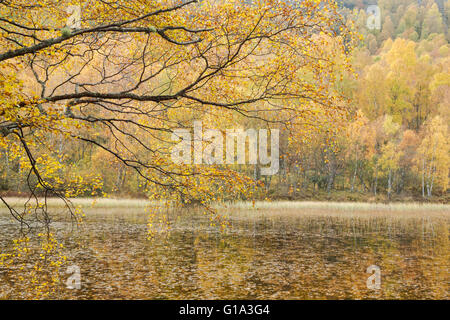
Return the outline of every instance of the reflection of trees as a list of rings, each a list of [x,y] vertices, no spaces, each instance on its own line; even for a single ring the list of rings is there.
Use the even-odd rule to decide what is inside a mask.
[[[250,270],[256,253],[251,243],[251,239],[238,237],[226,237],[219,239],[206,235],[197,237],[195,243],[195,250],[197,257],[197,268],[198,284],[201,296],[205,298],[220,299],[227,298],[246,297],[253,294],[253,288],[246,280],[247,274]]]
[[[72,251],[68,262],[80,265],[82,275],[82,289],[78,291],[65,290],[61,296],[77,298],[193,299],[219,298],[224,299],[248,298],[265,299],[312,299],[335,298],[344,299],[387,298],[447,298],[446,281],[449,255],[448,222],[444,219],[377,217],[290,217],[252,217],[233,220],[233,226],[222,235],[212,228],[201,229],[200,223],[173,230],[168,238],[157,237],[151,242],[141,242],[146,236],[145,217],[128,216],[86,224],[80,245],[65,246]],[[373,264],[380,266],[382,274],[382,290],[378,292],[366,289],[367,267]]]

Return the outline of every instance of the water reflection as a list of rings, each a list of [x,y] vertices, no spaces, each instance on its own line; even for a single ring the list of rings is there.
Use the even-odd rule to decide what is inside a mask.
[[[424,218],[420,216],[392,217],[385,215],[329,215],[325,213],[305,215],[278,215],[271,212],[252,214],[233,214],[230,219],[231,225],[224,234],[213,228],[208,227],[207,219],[198,215],[173,217],[177,222],[169,237],[158,237],[152,242],[146,241],[146,219],[144,213],[96,212],[88,215],[83,229],[70,234],[61,232],[59,236],[67,247],[69,264],[75,264],[81,267],[82,285],[81,290],[60,289],[57,298],[91,299],[357,299],[378,298],[401,299],[448,299],[449,236],[448,215],[441,215]],[[382,273],[382,289],[378,291],[366,289],[367,267],[374,264],[379,265]],[[1,246],[7,246],[8,228],[15,228],[4,218],[1,222]],[[14,298],[14,289],[10,295]]]

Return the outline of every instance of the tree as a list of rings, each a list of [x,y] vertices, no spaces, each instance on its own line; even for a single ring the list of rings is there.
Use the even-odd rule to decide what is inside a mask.
[[[356,179],[358,176],[358,171],[362,169],[364,162],[369,160],[373,157],[375,150],[374,150],[376,143],[376,133],[373,127],[369,125],[369,119],[365,117],[362,111],[358,110],[356,117],[356,120],[349,124],[347,129],[348,141],[349,146],[347,151],[350,159],[354,158],[353,164],[350,189],[352,193],[355,189]]]
[[[386,142],[381,148],[381,156],[379,160],[380,167],[383,171],[387,173],[387,191],[388,199],[390,199],[392,194],[393,178],[394,172],[398,169],[398,165],[401,154],[397,148],[398,136],[400,125],[394,122],[392,116],[386,116],[383,123],[383,127],[385,135]]]
[[[448,138],[448,124],[444,122],[440,116],[436,116],[425,123],[422,134],[423,137],[417,152],[416,163],[417,170],[421,173],[422,181],[422,196],[431,197],[435,184],[439,185],[444,193],[447,189],[449,180],[450,154],[450,144]]]
[[[420,141],[418,136],[415,131],[411,130],[405,130],[402,134],[401,140],[398,146],[399,153],[400,155],[399,162],[400,180],[398,188],[398,193],[402,192],[407,184],[407,174],[412,171],[409,169],[414,167],[414,160],[416,156],[417,148]],[[414,182],[414,178],[410,185],[413,185],[415,181]]]
[[[403,15],[398,25],[397,30],[397,34],[402,34],[408,30],[411,30],[416,32],[420,30],[419,19],[419,15],[418,8],[416,5],[412,5],[408,7],[406,11]]]
[[[375,54],[378,49],[378,44],[376,38],[373,34],[369,34],[367,37],[366,42],[367,40],[367,46],[371,54]]]
[[[435,3],[426,11],[425,15],[422,28],[421,38],[424,39],[428,38],[431,34],[436,33],[444,33],[445,30],[443,21],[442,16],[436,3]]]
[[[434,75],[432,80],[429,84],[430,96],[430,104],[436,106],[437,115],[438,113],[446,123],[449,121],[448,106],[450,102],[450,77],[448,72],[450,65],[450,60],[448,57],[443,63],[443,72],[439,72]]]
[[[395,29],[394,30],[394,25],[390,16],[387,16],[383,24],[381,33],[380,34],[380,40],[381,42],[390,38],[393,38]]]
[[[0,142],[16,150],[16,156],[26,160],[27,179],[36,214],[43,223],[50,222],[46,205],[36,195],[59,197],[70,208],[67,197],[95,191],[102,183],[92,176],[89,183],[82,175],[65,172],[63,148],[57,148],[59,139],[97,148],[134,172],[146,184],[146,192],[157,198],[186,202],[197,200],[202,203],[223,198],[223,189],[238,195],[253,189],[251,179],[235,171],[218,166],[178,165],[171,162],[170,155],[174,142],[169,139],[177,128],[191,128],[192,122],[206,115],[224,128],[227,119],[255,119],[261,123],[291,125],[308,119],[311,110],[323,113],[331,123],[335,114],[343,111],[344,99],[334,88],[338,67],[352,71],[348,57],[353,44],[353,32],[338,13],[335,2],[307,0],[300,3],[262,1],[250,6],[240,1],[178,1],[162,3],[157,1],[123,1],[119,3],[100,1],[79,1],[80,17],[67,23],[66,1],[21,1],[0,1],[2,32],[0,40],[1,98]],[[18,221],[26,222],[27,212],[17,212],[1,198]],[[341,57],[343,62],[338,66],[334,63],[336,57]]]
[[[380,64],[376,63],[367,67],[363,80],[359,84],[357,95],[357,100],[361,105],[364,114],[372,120],[377,118],[385,114],[388,98],[386,80],[386,69]]]

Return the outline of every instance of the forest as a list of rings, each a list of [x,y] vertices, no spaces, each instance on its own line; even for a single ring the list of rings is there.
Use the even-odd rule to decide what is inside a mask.
[[[450,98],[450,69],[449,25],[450,1],[382,0],[378,1],[346,0],[339,2],[337,9],[342,17],[344,25],[355,30],[351,55],[344,57],[323,31],[322,48],[316,48],[330,65],[315,64],[311,69],[305,64],[312,61],[293,61],[285,53],[286,63],[304,72],[307,79],[323,72],[334,79],[322,85],[315,81],[295,79],[274,60],[273,70],[258,70],[260,80],[243,74],[243,83],[211,78],[210,85],[219,87],[206,89],[193,81],[202,97],[184,97],[184,108],[177,108],[171,99],[156,101],[152,111],[159,115],[147,118],[148,114],[135,106],[143,99],[133,100],[132,91],[152,80],[152,87],[138,93],[153,92],[170,95],[187,83],[178,72],[184,72],[186,77],[194,77],[198,57],[192,57],[191,72],[180,56],[192,54],[183,48],[168,57],[168,51],[148,50],[149,62],[142,67],[133,62],[139,55],[138,49],[150,47],[150,36],[145,40],[146,33],[136,35],[136,39],[121,41],[117,38],[93,35],[101,44],[82,34],[80,44],[63,45],[41,56],[36,52],[25,61],[14,60],[2,65],[2,100],[17,96],[17,91],[28,91],[28,102],[14,101],[32,115],[37,129],[31,133],[35,139],[25,150],[18,143],[8,140],[7,119],[3,120],[0,159],[0,189],[5,196],[25,196],[30,194],[30,188],[38,193],[45,192],[41,179],[55,186],[69,186],[63,191],[67,196],[140,198],[160,194],[164,179],[156,183],[143,172],[146,168],[126,161],[118,155],[122,152],[147,157],[145,163],[161,162],[167,165],[164,155],[155,153],[151,146],[143,145],[140,134],[146,130],[157,140],[148,143],[163,145],[164,128],[188,127],[192,119],[203,119],[213,127],[266,127],[283,129],[280,139],[280,170],[276,176],[261,176],[259,165],[235,165],[226,174],[218,168],[199,177],[185,179],[183,186],[203,186],[188,197],[199,198],[204,191],[213,199],[302,199],[366,201],[412,200],[448,202],[450,148],[448,131]],[[92,136],[67,139],[75,134],[71,130],[49,129],[60,120],[57,110],[40,119],[34,110],[25,109],[44,97],[56,104],[73,97],[69,105],[62,107],[73,123],[64,125],[92,132]],[[326,107],[312,105],[293,95],[285,99],[279,96],[281,86],[302,86],[318,100],[335,99],[334,103],[326,102]],[[115,90],[130,85],[135,87],[121,91],[129,101],[97,99],[95,95],[82,95],[92,89]],[[14,24],[3,27],[3,48],[19,41],[35,41],[31,35],[23,36]],[[367,26],[368,15],[366,8],[373,3],[379,5],[381,28],[370,30]],[[35,149],[36,154],[31,162],[44,168],[40,176],[33,172],[26,149]],[[240,84],[253,82],[267,89],[264,93],[241,88]],[[113,51],[122,50],[129,45],[131,58],[125,63]],[[277,82],[271,89],[262,77],[274,79],[272,72],[278,68]],[[227,188],[227,179],[238,179],[243,182],[239,188]],[[210,94],[220,95],[226,103],[211,103],[207,101]],[[294,106],[298,122],[286,124],[291,114],[290,106]],[[102,8],[84,14],[99,20]],[[236,100],[242,106],[245,99],[253,102],[235,113]],[[312,37],[302,36],[291,41],[304,41],[305,48]],[[203,59],[215,62],[204,47]],[[217,174],[221,181],[202,180]],[[178,35],[188,43],[191,36],[185,33]],[[140,72],[140,83],[133,85],[134,78]],[[117,109],[126,110],[131,117],[118,113]],[[170,39],[169,44],[176,46],[182,42]],[[84,106],[90,102],[95,105],[90,111]],[[156,30],[165,41],[167,34]],[[8,12],[7,6],[2,9],[2,17]],[[261,115],[265,107],[272,110]],[[60,20],[69,16],[63,12]],[[237,57],[238,63],[247,57]],[[159,127],[154,133],[151,126]],[[77,49],[80,59],[75,59]],[[146,74],[146,67],[153,75]],[[7,83],[16,82],[16,87]]]
[[[449,215],[450,0],[244,0],[0,0],[0,299],[118,299],[161,300],[282,299],[293,300],[316,299],[448,299]],[[181,318],[173,304],[162,311],[170,318]],[[283,318],[274,312],[271,318]]]

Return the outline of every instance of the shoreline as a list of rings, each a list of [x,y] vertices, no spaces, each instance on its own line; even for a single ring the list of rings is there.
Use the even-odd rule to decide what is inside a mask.
[[[341,202],[333,201],[257,201],[254,203],[250,201],[238,201],[232,202],[213,204],[213,207],[219,209],[239,209],[243,210],[262,209],[324,209],[347,210],[358,210],[365,211],[370,210],[403,211],[429,210],[432,211],[448,211],[450,214],[450,204],[436,203],[406,202],[393,202],[389,203],[375,202],[353,202],[345,201]],[[142,199],[112,198],[71,198],[70,201],[75,205],[84,208],[144,208],[153,204],[159,204],[159,202]],[[28,198],[10,197],[3,198],[12,206],[23,206],[25,202]],[[59,198],[47,198],[48,207],[55,208],[64,207],[64,203]],[[0,202],[0,209],[6,209],[4,204]]]

